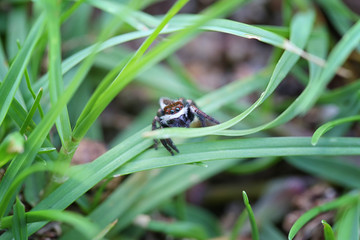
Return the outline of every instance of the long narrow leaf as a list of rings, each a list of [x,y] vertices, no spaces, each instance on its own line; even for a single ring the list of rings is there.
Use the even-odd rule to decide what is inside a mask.
[[[32,52],[35,48],[36,44],[42,33],[44,26],[44,16],[40,16],[37,20],[27,38],[21,50],[17,55],[6,76],[0,87],[0,125],[1,125],[8,111],[12,101],[18,88],[24,72],[26,66],[30,59]]]
[[[63,93],[64,89],[62,76],[61,63],[61,47],[60,24],[60,16],[61,2],[55,1],[42,1],[46,15],[47,22],[47,26],[49,42],[49,85],[51,104],[53,105],[57,102],[59,98]],[[66,107],[61,110],[60,117],[56,121],[56,125],[62,144],[66,146],[71,140],[71,129],[69,117],[68,112]]]

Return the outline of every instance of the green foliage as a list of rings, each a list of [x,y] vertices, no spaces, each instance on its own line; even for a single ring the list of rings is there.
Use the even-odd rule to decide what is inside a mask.
[[[360,139],[347,135],[358,121],[360,108],[358,75],[342,66],[354,51],[358,54],[360,47],[360,18],[339,0],[316,0],[340,36],[340,40],[329,33],[330,26],[320,20],[320,12],[308,1],[284,1],[282,12],[285,26],[255,26],[225,18],[249,2],[242,0],[227,0],[217,1],[197,14],[180,13],[189,0],[178,0],[164,15],[152,16],[143,10],[157,1],[113,1],[109,0],[53,1],[9,1],[0,5],[0,12],[10,4],[9,13],[0,15],[0,166],[3,170],[0,182],[0,230],[5,232],[0,239],[27,239],[50,221],[59,221],[71,226],[64,229],[63,239],[89,239],[142,237],[145,230],[173,237],[203,239],[229,235],[220,226],[220,221],[204,208],[187,204],[182,194],[196,184],[225,171],[240,175],[260,172],[284,161],[309,175],[326,180],[345,190],[334,200],[306,211],[291,228],[287,239],[293,239],[304,225],[321,213],[336,209],[333,228],[323,220],[325,239],[357,239],[359,235],[359,165],[346,156],[360,156]],[[196,85],[182,62],[173,54],[205,31],[223,33],[243,38],[256,40],[275,48],[266,68],[239,81],[234,81],[208,93]],[[107,152],[90,163],[74,166],[70,163],[83,138],[91,136],[101,140],[103,131],[97,122],[100,115],[119,94],[127,91],[126,87],[133,83],[143,89],[152,105],[138,116],[124,132],[118,134]],[[199,107],[222,121],[219,125],[203,128],[170,128],[150,131],[150,123],[156,111],[155,103],[160,96],[193,98]],[[250,206],[246,193],[239,189],[243,194],[245,208],[231,232],[231,239],[236,239],[239,233],[246,232],[246,211],[249,216],[253,240],[266,235],[268,239],[283,239],[285,235],[276,228],[274,222],[256,222],[258,209],[255,203]],[[338,111],[330,117],[326,116],[317,123],[320,127],[315,131],[307,128],[313,138],[291,133],[288,126],[296,126],[291,122],[325,106],[335,107]],[[278,86],[291,74],[299,78],[304,90],[296,97],[290,97],[279,106],[276,99]],[[152,150],[153,138],[176,137],[185,141],[178,145],[180,153],[172,157],[164,148]],[[106,199],[102,200],[107,185],[112,178],[130,174]],[[336,88],[327,88],[336,75],[346,78],[346,84]],[[157,211],[165,211],[174,221],[169,222],[155,218]],[[76,214],[65,209],[76,202],[84,212]],[[142,42],[136,50],[132,50],[123,44],[135,40]],[[92,200],[86,194],[90,191],[96,192]],[[251,103],[247,96],[259,96]]]

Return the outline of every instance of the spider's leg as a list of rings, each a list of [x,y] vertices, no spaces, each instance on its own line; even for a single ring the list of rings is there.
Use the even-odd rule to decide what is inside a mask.
[[[171,153],[172,156],[174,156],[174,154],[172,150],[169,146],[166,140],[167,139],[160,139],[160,141],[164,147],[165,147],[167,151]]]
[[[203,127],[205,127],[206,126],[205,121],[205,119],[210,120],[208,121],[215,123],[215,124],[219,124],[221,123],[212,117],[208,115],[199,109],[192,100],[187,100],[188,104],[189,103],[191,111],[193,111],[199,119]]]
[[[165,139],[165,140],[170,147],[178,153],[179,153],[179,151],[175,145],[174,145],[173,141],[169,138]]]
[[[154,130],[158,129],[157,125],[156,124],[158,121],[160,124],[160,118],[157,116],[155,116],[153,121],[152,124],[152,130]],[[154,143],[154,147],[157,151],[158,145],[158,141],[157,139],[153,139]]]

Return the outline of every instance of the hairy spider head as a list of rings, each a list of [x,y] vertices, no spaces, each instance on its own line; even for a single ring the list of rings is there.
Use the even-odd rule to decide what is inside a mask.
[[[184,101],[178,100],[173,100],[166,98],[161,98],[160,100],[160,104],[163,116],[160,116],[160,122],[162,126],[167,127],[189,127],[191,122],[193,121],[194,117],[190,110],[189,109],[189,104],[182,102]]]

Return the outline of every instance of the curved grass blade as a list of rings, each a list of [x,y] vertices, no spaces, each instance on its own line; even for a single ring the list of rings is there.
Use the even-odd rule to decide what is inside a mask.
[[[320,206],[311,209],[301,216],[294,224],[290,230],[288,237],[289,240],[292,240],[300,229],[308,222],[320,213],[346,206],[357,203],[359,199],[359,192],[353,192],[342,196],[335,200],[324,204]]]
[[[240,134],[234,130],[220,131],[233,126],[241,121],[266,100],[266,99],[275,89],[290,71],[300,57],[298,55],[285,51],[276,66],[272,76],[265,90],[257,101],[253,105],[237,116],[221,124],[209,127],[196,129],[190,129],[174,128],[162,129],[145,133],[144,137],[158,138],[181,137],[189,137],[202,136],[211,134],[228,135],[235,135]],[[301,48],[305,46],[311,31],[314,18],[314,13],[311,11],[299,14],[294,17],[290,39],[295,44]],[[298,30],[302,28],[302,32]]]
[[[25,133],[27,129],[30,125],[32,120],[33,115],[34,115],[37,108],[38,108],[40,112],[40,101],[42,96],[43,90],[41,87],[37,95],[36,96],[35,100],[27,116],[20,129],[20,133],[23,134]]]
[[[163,129],[145,133],[144,136],[154,138],[182,137],[184,138],[189,137],[202,136],[211,134],[231,136],[240,136],[246,134],[253,133],[254,129],[246,130],[223,130],[235,124],[242,119],[243,115],[247,116],[260,102],[263,97],[262,95],[255,104],[241,114],[234,118],[222,124],[210,127],[199,129],[174,129],[176,128],[168,129]],[[360,40],[360,21],[358,21],[346,34],[331,52],[329,56],[328,61],[323,70],[317,81],[321,82],[322,85],[326,85],[332,78],[336,72],[336,70],[340,67],[351,52],[358,44]],[[272,83],[270,81],[269,85]]]
[[[217,19],[212,20],[204,26],[198,26],[204,30],[217,31],[231,34],[252,39],[257,39],[263,42],[272,44],[272,45],[285,48],[286,39],[274,33],[262,29],[258,27],[245,24],[229,20]],[[101,51],[119,44],[133,40],[149,36],[152,32],[152,30],[143,30],[124,34],[112,38],[104,42],[96,51]],[[62,69],[62,73],[65,74],[90,54],[94,50],[94,46],[91,46],[76,53],[63,61]],[[182,21],[177,23],[176,27],[172,25],[172,20],[169,24],[160,34],[167,34],[183,30],[189,25],[193,24],[194,19],[200,19],[195,17],[189,18],[181,18]],[[48,75],[44,75],[35,85],[35,89],[42,87],[46,90],[47,88],[47,81]],[[292,43],[291,45],[296,45]]]
[[[83,234],[87,239],[93,239],[97,232],[99,232],[97,225],[96,225],[91,222],[86,218],[80,215],[75,213],[48,209],[50,210],[46,210],[27,212],[25,215],[27,223],[31,223],[49,221],[59,221],[67,223],[73,225],[73,227]],[[3,229],[12,227],[12,222],[13,216],[9,216],[1,219],[0,222],[0,229]]]
[[[312,145],[316,145],[318,142],[320,138],[320,137],[333,128],[338,125],[345,123],[357,121],[360,121],[360,115],[355,115],[357,116],[354,116],[338,119],[328,122],[317,129],[314,133],[312,137],[311,142]]]
[[[188,143],[177,146],[182,153],[171,157],[171,161],[169,161],[169,154],[163,147],[158,150],[151,149],[143,153],[114,172],[113,175],[122,175],[140,171],[182,164],[193,163],[201,161],[205,162],[219,159],[248,158],[284,156],[329,156],[356,155],[360,153],[360,140],[355,138],[325,138],[321,140],[317,146],[311,146],[309,137],[270,137],[268,138],[234,139],[230,140],[220,140],[209,142]]]
[[[250,204],[249,201],[249,200],[245,191],[243,191],[243,198],[244,202],[249,218],[250,223],[251,225],[252,235],[252,239],[255,240],[259,240],[259,233],[258,231],[256,222],[255,217]]]
[[[6,76],[0,87],[0,96],[2,96],[0,99],[0,127],[7,113],[15,95],[16,91],[18,88],[24,72],[25,68],[29,61],[32,53],[42,33],[44,26],[44,16],[40,16],[37,20],[30,32],[22,48],[17,55]]]
[[[9,188],[5,194],[4,192],[4,196],[3,199],[0,203],[0,216],[4,215],[5,212],[13,196],[16,192],[17,190],[27,177],[37,172],[49,171],[52,172],[57,172],[60,170],[57,168],[51,167],[43,165],[38,164],[34,164],[25,170],[20,173],[11,184]]]

